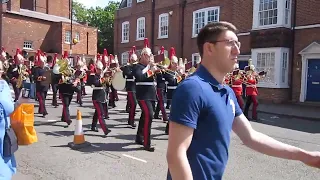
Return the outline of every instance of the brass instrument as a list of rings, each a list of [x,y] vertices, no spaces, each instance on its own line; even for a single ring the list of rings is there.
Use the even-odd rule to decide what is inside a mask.
[[[61,59],[63,60],[60,60],[56,62],[59,66],[60,67],[59,69],[59,73],[61,73],[62,77],[62,83],[73,83],[75,79],[75,74],[76,70],[75,70],[68,65],[68,62],[69,61]]]
[[[26,65],[21,65],[19,69],[18,67],[19,78],[18,76],[16,87],[19,88],[21,88],[23,84],[23,80],[24,81],[28,78],[28,74],[29,75],[27,71],[28,69]]]

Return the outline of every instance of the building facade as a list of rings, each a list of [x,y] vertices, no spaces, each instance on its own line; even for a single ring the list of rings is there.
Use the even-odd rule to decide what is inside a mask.
[[[241,43],[241,54],[239,58],[239,65],[243,68],[251,57],[257,71],[268,71],[266,78],[260,80],[258,87],[260,100],[270,101],[275,103],[290,102],[314,102],[320,105],[320,83],[320,10],[320,1],[299,0],[231,0],[225,1],[215,0],[123,0],[115,16],[115,51],[125,64],[128,58],[128,52],[134,44],[140,51],[143,47],[143,38],[149,38],[153,52],[157,53],[162,45],[167,50],[174,46],[178,57],[187,58],[194,63],[199,56],[196,44],[197,32],[209,22],[218,21],[228,21],[236,25],[239,30],[238,38]]]
[[[95,55],[97,52],[97,29],[89,26],[85,24],[81,24],[74,21],[72,23],[72,33],[71,30],[71,22],[70,18],[71,2],[70,0],[12,0],[2,6],[0,10],[2,15],[0,19],[0,30],[1,36],[0,41],[0,45],[3,46],[10,55],[14,55],[17,48],[23,49],[33,55],[39,48],[42,52],[63,54],[64,50],[70,52],[71,56],[82,55]],[[79,43],[72,43],[75,38]]]

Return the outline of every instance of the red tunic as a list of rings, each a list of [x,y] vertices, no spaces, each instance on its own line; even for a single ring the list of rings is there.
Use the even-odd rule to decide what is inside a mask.
[[[243,91],[242,88],[242,79],[240,78],[236,79],[233,75],[232,80],[232,88],[236,96],[241,96]]]
[[[247,81],[246,90],[246,96],[256,96],[258,95],[258,91],[256,86],[257,84],[257,80],[253,77],[248,77]]]

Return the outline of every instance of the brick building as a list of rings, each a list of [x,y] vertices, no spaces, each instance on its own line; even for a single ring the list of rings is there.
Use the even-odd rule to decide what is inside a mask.
[[[3,4],[0,10],[2,15],[0,19],[1,28],[0,29],[1,36],[0,41],[0,45],[6,48],[6,50],[10,55],[14,55],[17,48],[24,49],[31,55],[35,53],[40,48],[43,52],[52,53],[57,53],[62,54],[64,50],[70,52],[70,45],[75,37],[78,41],[78,43],[72,45],[72,57],[79,54],[94,55],[97,53],[97,29],[86,25],[87,24],[81,24],[73,21],[72,30],[71,34],[70,5],[71,5],[70,0],[10,0],[7,4]]]
[[[239,30],[238,37],[242,44],[239,59],[240,67],[244,67],[250,57],[258,71],[264,70],[268,71],[268,76],[259,82],[259,99],[277,103],[286,102],[311,102],[320,103],[320,67],[320,10],[320,1],[299,0],[230,0],[226,1],[210,0],[123,0],[115,16],[115,50],[124,62],[128,60],[128,52],[134,44],[138,50],[142,50],[144,37],[149,38],[151,47],[156,54],[163,45],[167,51],[172,46],[176,48],[177,56],[187,58],[194,63],[199,56],[196,45],[196,37],[198,32],[206,23],[214,21],[229,21],[236,25]]]

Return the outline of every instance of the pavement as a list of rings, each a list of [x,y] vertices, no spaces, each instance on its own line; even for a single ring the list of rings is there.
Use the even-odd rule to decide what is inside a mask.
[[[134,143],[136,129],[131,129],[126,125],[128,114],[124,112],[126,103],[125,98],[125,94],[119,93],[120,100],[116,102],[117,107],[109,110],[110,117],[107,121],[107,125],[112,131],[105,139],[102,135],[102,131],[96,132],[87,131],[89,130],[94,110],[90,96],[84,96],[84,107],[80,107],[73,101],[70,106],[71,116],[75,120],[77,109],[81,110],[82,114],[85,137],[86,141],[92,143],[92,146],[78,150],[72,150],[66,145],[73,140],[73,136],[75,127],[74,122],[71,126],[66,127],[64,122],[60,122],[61,112],[61,105],[57,108],[50,106],[51,96],[50,94],[47,101],[47,107],[49,114],[45,119],[35,114],[35,127],[38,137],[38,142],[28,146],[20,146],[16,154],[16,158],[18,166],[18,172],[13,178],[13,180],[84,180],[92,179],[99,180],[112,180],[117,179],[122,180],[157,180],[166,179],[167,169],[166,159],[167,137],[164,133],[165,127],[165,123],[159,120],[154,120],[152,127],[152,143],[156,148],[155,152],[148,152],[143,150],[141,146]],[[224,178],[226,180],[299,180],[312,180],[319,179],[320,173],[317,169],[305,166],[302,163],[274,158],[255,152],[244,146],[238,137],[232,132],[229,155],[230,155]],[[320,151],[320,121],[306,121],[300,118],[291,118],[284,116],[277,116],[269,114],[260,113],[260,122],[251,122],[252,126],[257,130],[283,142],[309,150],[315,150]],[[136,118],[137,122],[140,116],[140,110],[138,107]],[[89,88],[87,92],[91,92]]]

